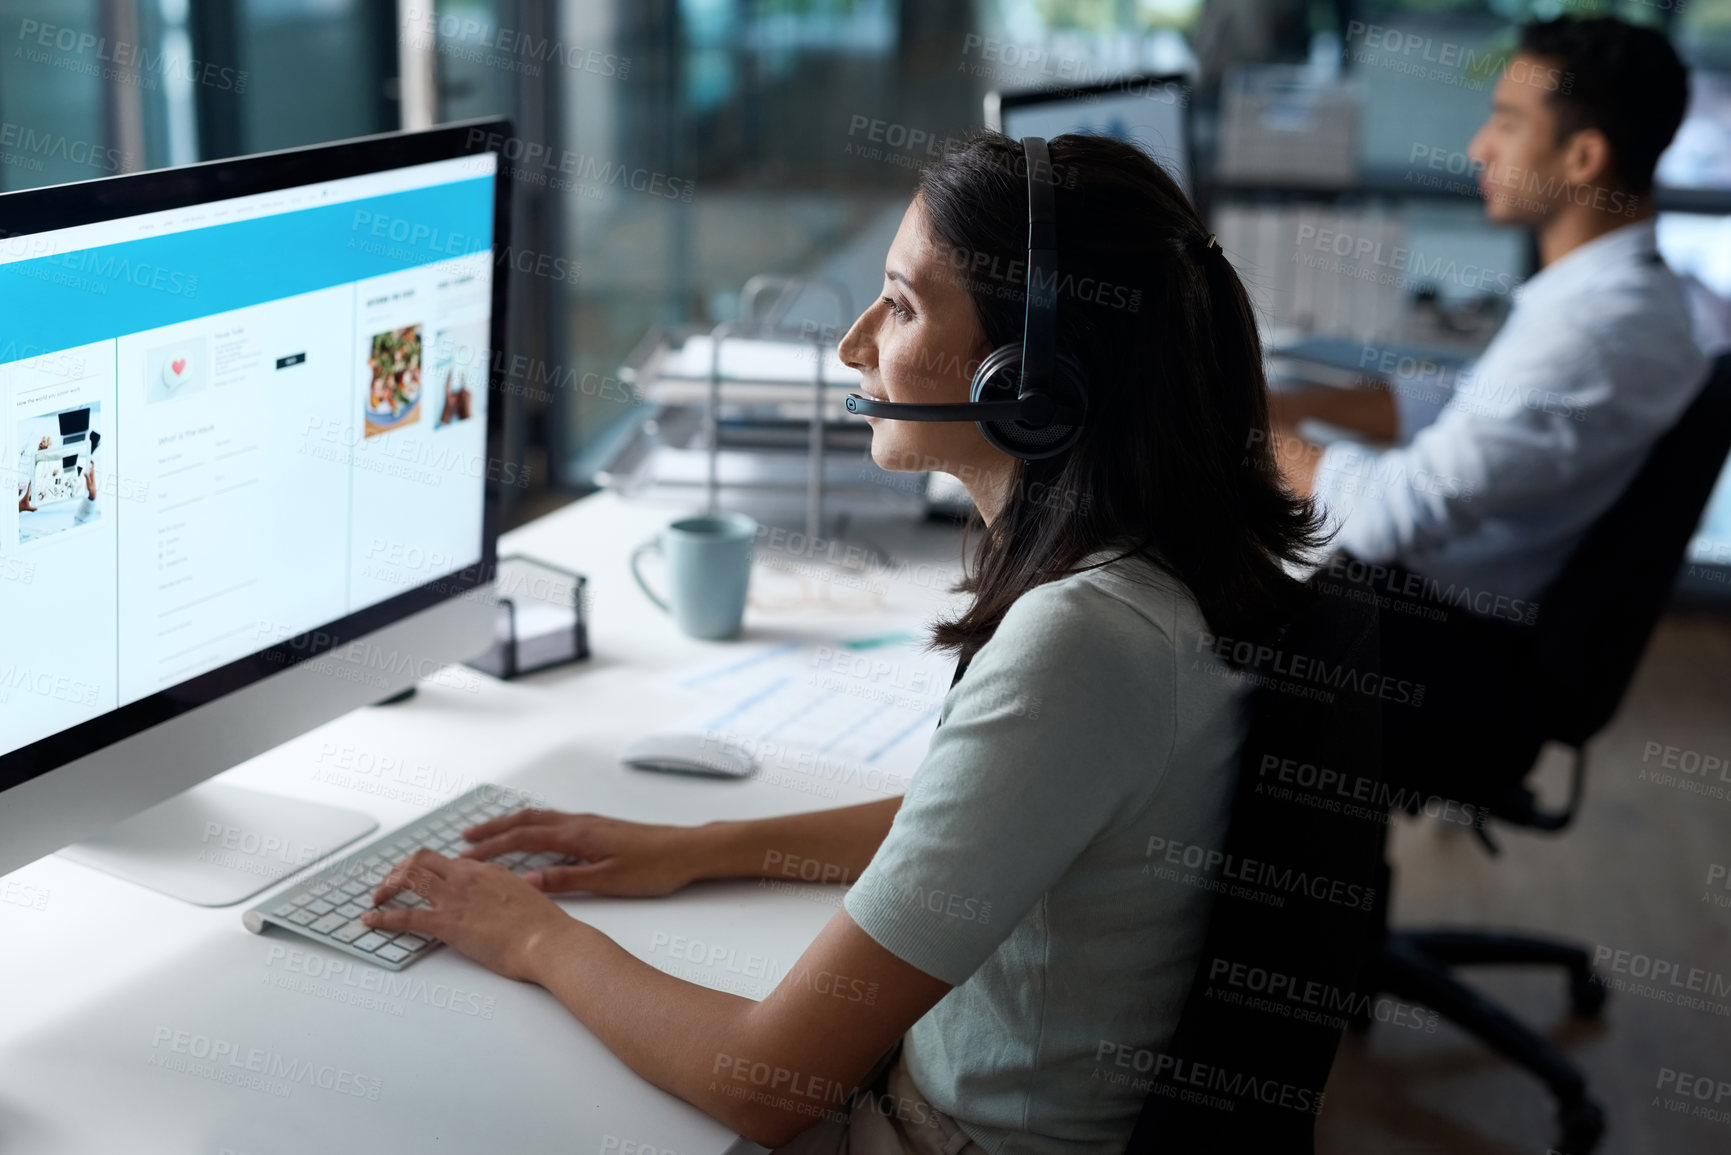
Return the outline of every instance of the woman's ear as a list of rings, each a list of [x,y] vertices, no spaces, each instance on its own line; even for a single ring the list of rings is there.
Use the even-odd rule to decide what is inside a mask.
[[[972,377],[978,372],[979,367],[995,348],[982,330],[979,335],[972,354],[967,364],[971,384]]]

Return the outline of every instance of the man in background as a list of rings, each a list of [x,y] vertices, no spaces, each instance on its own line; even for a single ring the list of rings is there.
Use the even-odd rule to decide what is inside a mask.
[[[1493,92],[1491,114],[1469,146],[1490,221],[1534,232],[1541,269],[1518,290],[1508,319],[1477,362],[1461,370],[1450,392],[1424,380],[1427,396],[1400,385],[1361,389],[1310,389],[1271,397],[1281,467],[1294,491],[1315,496],[1343,554],[1403,574],[1392,605],[1381,588],[1384,668],[1427,685],[1424,708],[1384,710],[1385,755],[1390,771],[1458,798],[1481,798],[1510,784],[1477,781],[1470,746],[1474,718],[1493,703],[1521,700],[1512,679],[1530,631],[1469,629],[1474,615],[1528,627],[1542,614],[1544,593],[1593,523],[1628,487],[1653,446],[1698,394],[1710,364],[1695,344],[1684,289],[1657,254],[1651,190],[1656,163],[1682,121],[1687,100],[1686,70],[1663,35],[1609,18],[1561,19],[1528,25]],[[1321,449],[1297,436],[1296,426],[1312,417],[1389,444],[1383,449],[1341,440]]]
[[[1395,445],[1382,451],[1345,441],[1322,448],[1291,439],[1282,444],[1283,469],[1295,491],[1315,495],[1337,532],[1334,544],[1364,562],[1393,563],[1442,582],[1533,605],[1589,527],[1627,487],[1653,444],[1678,418],[1704,382],[1709,363],[1694,343],[1683,287],[1657,254],[1651,191],[1655,164],[1681,123],[1688,97],[1685,69],[1664,35],[1610,18],[1564,19],[1528,25],[1493,94],[1490,117],[1469,145],[1489,220],[1534,231],[1541,269],[1519,289],[1508,320],[1475,365],[1465,368],[1446,402],[1398,388],[1312,389],[1273,396],[1275,426],[1289,437],[1304,418],[1316,418]]]

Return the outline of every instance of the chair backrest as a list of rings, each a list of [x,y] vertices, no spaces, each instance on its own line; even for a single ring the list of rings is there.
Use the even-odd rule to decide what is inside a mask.
[[[1376,939],[1382,908],[1382,851],[1388,802],[1382,785],[1377,615],[1370,605],[1320,593],[1271,648],[1279,652],[1246,672],[1257,679],[1248,702],[1248,723],[1219,877],[1202,957],[1172,1041],[1145,1065],[1149,1092],[1127,1151],[1237,1154],[1251,1151],[1312,1152],[1315,1116],[1347,1018],[1372,1011],[1358,991],[1359,973]]]
[[[1674,426],[1655,444],[1640,471],[1619,499],[1593,524],[1560,573],[1542,595],[1532,645],[1543,736],[1581,746],[1604,726],[1619,706],[1651,634],[1671,595],[1684,554],[1731,450],[1731,355],[1719,358],[1702,389]]]

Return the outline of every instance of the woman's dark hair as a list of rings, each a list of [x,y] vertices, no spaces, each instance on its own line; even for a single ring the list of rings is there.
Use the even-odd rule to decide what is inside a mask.
[[[1592,127],[1602,132],[1609,144],[1615,176],[1625,190],[1642,195],[1650,191],[1658,158],[1670,144],[1684,116],[1688,99],[1687,71],[1666,36],[1655,29],[1632,25],[1612,17],[1577,19],[1566,16],[1522,27],[1518,51],[1553,63],[1558,73],[1546,99],[1556,113],[1559,143],[1578,131]]]
[[[1259,338],[1252,307],[1236,273],[1174,180],[1140,148],[1109,138],[1067,134],[1050,141],[1058,255],[1058,349],[1079,361],[1088,386],[1088,416],[1076,445],[1055,457],[1019,462],[1001,510],[988,527],[956,591],[975,595],[965,612],[934,625],[933,644],[968,659],[992,636],[1012,602],[1031,588],[1076,571],[1078,562],[1100,549],[1149,557],[1188,586],[1214,635],[1262,641],[1289,618],[1303,590],[1282,567],[1321,542],[1313,506],[1285,489],[1276,470]],[[1028,204],[1026,164],[1020,144],[994,131],[973,135],[922,174],[917,195],[932,242],[947,247],[992,347],[1022,339]],[[967,526],[971,535],[983,524],[977,512]]]

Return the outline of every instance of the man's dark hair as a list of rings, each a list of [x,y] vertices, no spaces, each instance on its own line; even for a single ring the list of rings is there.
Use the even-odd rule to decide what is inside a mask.
[[[1559,141],[1588,127],[1602,132],[1610,146],[1614,179],[1626,191],[1642,195],[1650,191],[1658,158],[1673,138],[1683,118],[1688,98],[1687,71],[1665,35],[1654,29],[1632,25],[1612,17],[1577,19],[1565,16],[1524,26],[1517,51],[1546,60],[1559,70],[1559,83],[1546,97],[1557,116]]]
[[[1285,488],[1276,467],[1258,329],[1249,299],[1236,273],[1173,178],[1139,147],[1106,137],[1066,134],[1050,141],[1059,259],[1058,347],[1079,361],[1089,383],[1088,416],[1076,445],[1058,456],[1018,462],[1014,483],[957,590],[975,595],[966,612],[935,624],[933,643],[968,659],[993,633],[1011,604],[1029,589],[1064,576],[1096,549],[1146,556],[1187,585],[1213,633],[1252,641],[1271,635],[1303,599],[1303,589],[1283,568],[1317,548],[1322,539],[1315,509]],[[1022,147],[999,133],[983,131],[922,173],[918,196],[931,238],[952,251],[958,269],[1020,269],[1027,256],[1028,193]],[[1017,279],[964,278],[986,338],[993,347],[1022,338],[1027,289]]]

